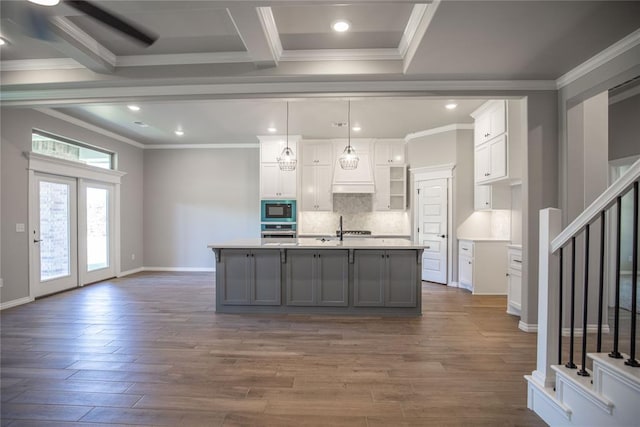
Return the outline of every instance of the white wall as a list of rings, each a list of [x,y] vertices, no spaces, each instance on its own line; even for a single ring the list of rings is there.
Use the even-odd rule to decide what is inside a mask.
[[[2,118],[1,139],[1,168],[2,176],[1,185],[2,233],[1,250],[4,285],[1,298],[3,303],[29,296],[28,256],[29,252],[29,232],[16,232],[16,223],[28,224],[28,160],[22,153],[31,151],[31,131],[35,128],[104,148],[117,153],[119,160],[119,170],[128,173],[122,180],[121,191],[121,246],[122,250],[121,267],[123,271],[140,267],[143,255],[142,220],[142,150],[127,144],[49,116],[34,110],[2,108],[0,114]],[[134,262],[125,255],[132,253],[139,255]]]
[[[255,238],[260,236],[259,187],[259,148],[223,149],[162,149],[144,150],[144,245],[145,249],[144,266],[152,268],[179,268],[214,269],[214,254],[207,248],[208,244],[242,238]]]

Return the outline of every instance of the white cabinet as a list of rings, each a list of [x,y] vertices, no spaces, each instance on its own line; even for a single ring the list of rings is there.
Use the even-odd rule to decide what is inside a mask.
[[[296,199],[297,194],[297,177],[299,166],[293,171],[281,171],[277,162],[277,159],[286,145],[286,138],[281,136],[259,136],[260,144],[260,197],[263,199]],[[297,148],[299,136],[289,136],[289,147],[293,150],[295,155],[298,156]]]
[[[385,165],[378,165],[375,169],[375,191],[373,203],[375,211],[404,210],[407,204],[406,197],[407,192],[406,187],[406,165],[391,166]]]
[[[496,295],[503,295],[507,294],[507,283],[506,279],[507,261],[507,245],[505,241],[489,240],[459,240],[458,269],[458,278],[459,286],[473,292],[473,294]]]
[[[401,165],[405,163],[405,149],[406,145],[404,141],[400,140],[379,140],[375,142],[374,155],[376,165],[385,165],[390,164],[397,165]]]
[[[474,189],[474,209],[477,211],[481,210],[502,209],[511,209],[510,196],[510,187],[503,185],[476,185]]]
[[[492,140],[476,147],[475,152],[475,182],[478,184],[485,183],[489,183],[506,178],[508,173],[507,166],[507,145],[506,136],[504,134]]]
[[[332,191],[332,174],[330,165],[303,165],[301,183],[301,210],[306,211],[331,211],[333,198]]]
[[[302,141],[300,146],[302,161],[302,165],[331,165],[333,158],[333,144],[329,141],[316,142],[306,141]]]
[[[488,141],[506,132],[507,131],[506,122],[506,100],[493,100],[487,102],[472,114],[475,120],[474,133],[474,140],[476,146]]]
[[[514,315],[520,316],[521,312],[522,280],[522,247],[510,246],[508,250],[508,258],[507,262],[508,267],[507,280],[507,313]]]

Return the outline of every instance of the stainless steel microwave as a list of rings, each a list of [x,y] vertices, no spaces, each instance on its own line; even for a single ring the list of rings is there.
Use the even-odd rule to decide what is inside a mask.
[[[296,222],[296,200],[261,200],[261,222]]]

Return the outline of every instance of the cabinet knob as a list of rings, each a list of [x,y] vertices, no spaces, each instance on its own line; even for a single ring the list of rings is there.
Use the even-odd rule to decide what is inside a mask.
[[[382,253],[381,258],[385,258],[385,255],[383,254]]]

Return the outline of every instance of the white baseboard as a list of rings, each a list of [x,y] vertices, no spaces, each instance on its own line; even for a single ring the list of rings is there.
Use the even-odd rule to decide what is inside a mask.
[[[518,328],[523,331],[525,332],[532,333],[537,333],[538,331],[538,325],[536,324],[528,324],[522,321],[519,321]]]
[[[215,272],[215,268],[204,268],[182,267],[143,267],[143,271],[170,272]]]
[[[144,271],[144,267],[141,267],[121,272],[116,276],[118,277],[122,277],[137,273]]]
[[[21,305],[35,301],[34,300],[34,299],[30,297],[23,297],[25,298],[21,298],[3,303],[0,304],[0,310],[2,310]]]
[[[593,334],[597,333],[597,324],[587,324],[587,334]],[[583,328],[575,328],[574,333],[574,337],[581,337],[583,334]],[[602,333],[608,334],[610,331],[609,325],[603,324],[602,327]],[[562,328],[562,336],[570,336],[570,328]]]

